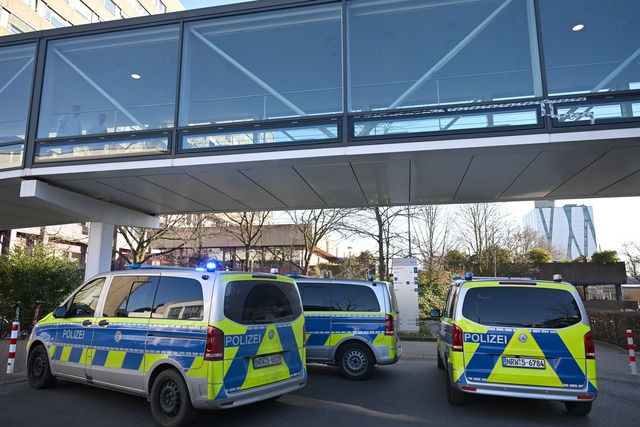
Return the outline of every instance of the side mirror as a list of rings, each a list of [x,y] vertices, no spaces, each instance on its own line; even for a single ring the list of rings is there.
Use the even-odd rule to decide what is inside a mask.
[[[65,306],[61,306],[56,308],[53,314],[54,318],[65,318],[67,315],[67,307]]]
[[[431,321],[432,320],[439,320],[441,316],[441,313],[439,309],[432,309],[430,312]]]

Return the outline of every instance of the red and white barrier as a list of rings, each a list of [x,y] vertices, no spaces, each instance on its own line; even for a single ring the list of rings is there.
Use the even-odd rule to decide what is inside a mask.
[[[10,374],[14,373],[15,355],[17,343],[18,334],[19,330],[19,322],[13,322],[12,327],[10,340],[9,355],[7,365],[7,369],[6,374]]]
[[[637,375],[637,370],[635,356],[634,346],[633,341],[632,330],[628,330],[626,331],[627,337],[629,354],[631,371],[632,375]]]

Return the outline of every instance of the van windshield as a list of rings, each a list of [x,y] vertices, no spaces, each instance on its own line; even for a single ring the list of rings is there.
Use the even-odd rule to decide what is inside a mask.
[[[474,322],[485,325],[519,327],[542,328],[563,328],[579,323],[582,318],[577,302],[571,293],[564,290],[528,287],[495,287],[470,288],[466,293],[462,309],[462,313],[464,317]]]

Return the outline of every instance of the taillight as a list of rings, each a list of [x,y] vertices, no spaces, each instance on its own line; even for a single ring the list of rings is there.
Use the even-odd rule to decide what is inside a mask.
[[[461,328],[454,324],[453,323],[452,330],[452,351],[456,351],[461,352],[463,351],[463,332]]]
[[[204,360],[209,361],[214,361],[223,360],[224,356],[224,333],[219,329],[212,326],[208,326],[207,332],[205,353]]]
[[[386,314],[385,319],[385,335],[394,335],[394,321],[393,317],[389,314]]]
[[[584,335],[584,339],[585,355],[586,359],[595,359],[595,345],[592,333],[591,330]]]

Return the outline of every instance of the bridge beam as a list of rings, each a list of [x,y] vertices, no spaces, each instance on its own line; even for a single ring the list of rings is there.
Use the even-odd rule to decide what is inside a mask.
[[[90,227],[85,274],[85,280],[101,272],[110,271],[111,266],[115,224],[127,226],[147,228],[159,228],[159,217],[146,214],[62,189],[37,180],[26,180],[21,183],[20,198],[31,198],[39,205],[48,209],[54,209],[78,218],[78,222],[90,222]]]
[[[77,218],[77,222],[101,222],[126,226],[146,228],[159,228],[159,217],[130,209],[50,185],[45,182],[37,180],[25,180],[21,182],[20,198],[32,198],[34,202],[43,207],[56,210]]]

